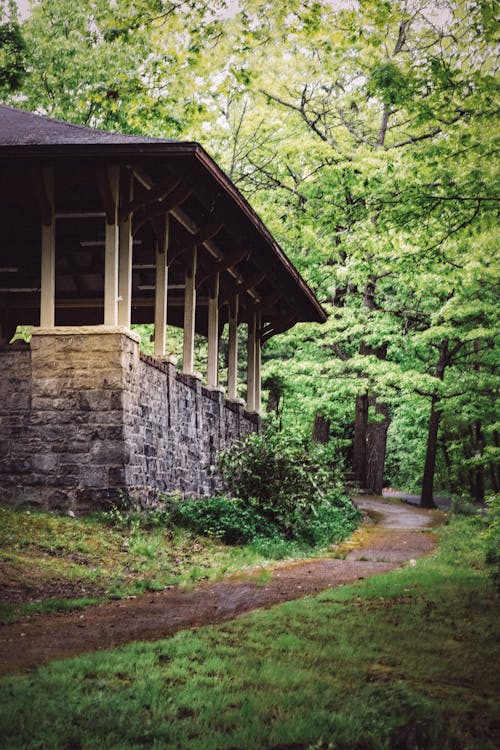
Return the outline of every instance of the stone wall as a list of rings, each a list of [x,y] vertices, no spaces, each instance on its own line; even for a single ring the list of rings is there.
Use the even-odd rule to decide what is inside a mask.
[[[234,439],[258,429],[258,418],[245,412],[240,404],[226,401],[222,393],[205,388],[198,379],[176,373],[174,363],[159,361],[140,355],[138,338],[125,329],[91,327],[38,330],[29,345],[15,344],[0,352],[3,377],[0,381],[0,501],[16,504],[29,502],[47,508],[85,510],[128,499],[143,506],[155,504],[160,493],[179,492],[183,495],[204,497],[221,489],[220,479],[214,469],[216,453]]]

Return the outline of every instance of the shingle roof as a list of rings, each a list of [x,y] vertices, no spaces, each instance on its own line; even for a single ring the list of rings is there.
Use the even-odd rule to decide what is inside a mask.
[[[0,103],[0,146],[44,145],[71,144],[109,144],[148,143],[171,143],[175,141],[126,134],[109,132],[85,127],[51,118],[11,107]]]
[[[267,277],[272,275],[273,259],[278,263],[277,276],[272,283],[283,282],[288,288],[287,278],[291,283],[290,302],[301,309],[301,320],[325,321],[327,316],[313,293],[251,206],[227,176],[198,143],[108,132],[76,125],[0,104],[0,161],[4,163],[29,164],[33,161],[72,164],[107,159],[114,163],[142,163],[154,169],[164,165],[168,172],[171,168],[197,193],[204,183],[209,214],[212,204],[219,203],[220,217],[237,238],[243,233],[261,256],[261,265],[265,262]],[[296,303],[291,302],[297,292],[298,296]]]

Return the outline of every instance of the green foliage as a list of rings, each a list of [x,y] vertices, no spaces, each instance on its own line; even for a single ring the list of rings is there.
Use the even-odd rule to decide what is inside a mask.
[[[243,0],[224,9],[224,3],[115,0],[42,0],[19,28],[27,51],[17,37],[6,69],[17,89],[1,92],[2,99],[82,124],[201,141],[249,199],[331,314],[326,326],[303,324],[265,344],[262,367],[271,406],[285,426],[309,432],[316,412],[331,418],[333,440],[348,462],[356,396],[367,393],[387,405],[393,424],[388,437],[387,479],[393,485],[417,490],[421,483],[432,397],[440,422],[435,484],[456,494],[481,494],[481,482],[494,488],[499,446],[493,395],[498,387],[498,191],[496,152],[498,99],[495,2],[440,3],[372,0],[360,4],[289,0],[270,4],[262,0]],[[448,341],[448,355],[441,378],[437,375],[438,351]],[[199,370],[204,373],[206,353],[198,340]],[[179,335],[168,329],[173,351],[179,353]],[[18,23],[11,11],[0,19],[5,25]]]
[[[246,502],[253,513],[275,528],[279,536],[314,546],[338,540],[354,527],[357,515],[352,505],[341,489],[339,465],[328,446],[307,446],[304,440],[291,432],[280,432],[271,426],[263,435],[252,434],[234,444],[219,456],[219,464],[229,490]]]
[[[237,498],[217,497],[200,500],[184,500],[176,504],[171,515],[172,523],[188,528],[200,534],[215,538],[227,544],[243,544],[251,542],[260,537],[272,538],[277,530],[275,526],[262,516],[255,512],[251,505],[247,501]]]

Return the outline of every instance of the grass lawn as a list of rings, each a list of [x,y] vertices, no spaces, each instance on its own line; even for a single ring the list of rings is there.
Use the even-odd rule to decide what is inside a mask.
[[[14,621],[23,615],[80,608],[101,601],[158,590],[177,584],[190,586],[201,580],[213,580],[279,559],[309,556],[320,553],[320,549],[305,548],[284,540],[264,540],[243,546],[228,546],[215,539],[201,536],[182,528],[165,526],[160,515],[123,514],[119,511],[78,518],[65,517],[50,513],[11,509],[0,506],[0,589],[3,593],[0,609],[0,623]],[[347,523],[344,531],[339,531],[339,541],[353,529]]]
[[[257,611],[229,624],[186,632],[153,644],[135,644],[124,648],[53,663],[28,675],[4,678],[0,685],[0,747],[5,748],[178,748],[184,750],[260,749],[377,749],[434,748],[441,750],[488,749],[499,748],[498,682],[500,605],[484,561],[483,522],[478,518],[455,518],[439,532],[442,538],[438,553],[391,573],[266,610]]]

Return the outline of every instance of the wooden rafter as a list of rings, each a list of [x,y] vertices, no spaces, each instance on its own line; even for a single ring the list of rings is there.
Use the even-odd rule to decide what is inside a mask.
[[[217,263],[208,271],[204,275],[199,277],[197,281],[197,286],[198,288],[204,283],[216,275],[230,269],[234,269],[236,265],[244,260],[248,256],[249,252],[247,248],[246,248],[232,254],[228,255],[222,260]]]
[[[277,320],[265,326],[260,332],[260,338],[263,343],[273,336],[277,334],[285,331],[296,323],[298,319],[297,313],[294,311],[287,315],[277,319]]]
[[[256,311],[265,312],[272,308],[283,296],[283,293],[280,291],[275,291],[261,301],[261,303],[256,306]]]
[[[217,235],[223,228],[224,224],[219,221],[214,220],[209,222],[203,227],[197,229],[196,233],[191,235],[185,243],[179,249],[179,254],[182,254],[198,245],[202,245]]]
[[[119,213],[120,220],[124,219],[131,213],[139,209],[143,209],[153,204],[163,200],[181,184],[181,178],[171,175],[159,184],[147,191],[142,193],[131,200],[121,207]]]
[[[238,283],[235,288],[233,294],[229,297],[225,299],[220,299],[220,304],[226,303],[231,304],[233,298],[237,295],[242,295],[243,293],[250,292],[251,290],[255,292],[255,296],[259,296],[255,289],[266,278],[264,273],[258,272],[248,279]]]
[[[153,218],[166,214],[187,200],[193,192],[193,189],[187,188],[181,185],[166,197],[163,201],[157,202],[152,206],[144,211],[144,213],[134,218],[133,227],[133,234],[135,235],[143,225]]]

